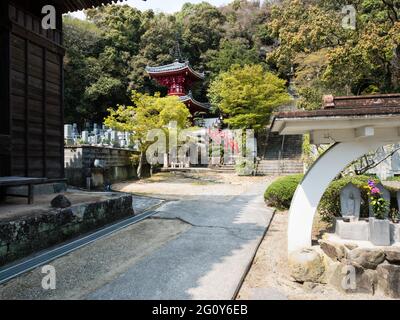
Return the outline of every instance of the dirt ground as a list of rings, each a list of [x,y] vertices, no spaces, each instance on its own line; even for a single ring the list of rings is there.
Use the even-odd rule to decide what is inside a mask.
[[[290,277],[287,262],[287,234],[288,212],[277,212],[263,241],[260,246],[252,266],[242,286],[237,298],[241,300],[257,299],[262,300],[362,300],[366,299],[371,300],[388,299],[385,297],[377,295],[373,296],[364,294],[357,294],[347,295],[340,292],[331,287],[324,285],[319,285],[315,286],[308,284],[300,284],[292,281]],[[315,230],[322,227],[317,222]],[[316,236],[316,230],[313,235]],[[327,226],[323,223],[322,226]]]
[[[228,195],[232,196],[239,195],[251,189],[255,182],[265,182],[265,186],[275,178],[271,177],[264,177],[260,176],[254,177],[240,177],[232,173],[221,173],[209,171],[198,173],[187,173],[181,172],[163,173],[159,173],[148,179],[142,180],[135,183],[129,182],[119,183],[113,185],[113,190],[141,195],[145,195],[159,197],[166,199],[170,198],[195,197],[201,195],[224,196]],[[188,187],[184,187],[185,183]]]

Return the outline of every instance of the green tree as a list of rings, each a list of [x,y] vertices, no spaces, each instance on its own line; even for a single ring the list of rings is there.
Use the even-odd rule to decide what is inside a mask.
[[[263,67],[259,65],[247,65],[243,67],[235,65],[229,71],[222,73],[211,83],[209,93],[210,101],[220,110],[221,114],[225,117],[224,122],[232,128],[242,128],[259,130],[263,128],[268,124],[272,112],[278,107],[290,101],[285,84],[285,80],[280,79],[272,73],[264,71]]]
[[[225,21],[225,17],[218,8],[215,7],[206,2],[202,2],[198,4],[193,4],[187,3],[183,6],[181,11],[176,14],[176,18],[180,28],[180,36],[182,43],[182,49],[185,55],[185,57],[191,61],[194,67],[199,68],[204,68],[205,66],[203,59],[204,54],[209,50],[218,50],[224,32],[223,27]]]
[[[266,31],[265,27],[265,23],[267,23],[269,18],[269,4],[266,0],[261,6],[261,1],[235,0],[229,4],[220,8],[226,19],[224,26],[224,32],[225,30],[224,38],[228,40],[238,40],[252,48],[258,51],[264,46],[272,44],[272,39]]]
[[[308,84],[295,84],[301,97],[299,107],[316,108],[318,95],[321,100],[322,94],[349,95],[355,95],[379,92],[383,93],[396,91],[400,90],[399,83],[399,24],[400,10],[399,1],[363,0],[346,1],[342,0],[284,0],[279,4],[273,6],[271,13],[271,21],[267,24],[267,28],[272,36],[277,39],[279,44],[268,56],[268,63],[279,71],[281,76],[286,77],[294,71],[295,78],[300,69],[304,69],[308,60],[315,60],[317,56],[324,57],[326,61],[320,61],[319,73],[314,73]],[[354,5],[357,13],[356,30],[342,28],[342,6],[350,4]]]
[[[131,132],[133,140],[139,142],[140,153],[141,152],[138,169],[138,178],[142,177],[143,166],[147,149],[153,144],[150,142],[146,141],[147,135],[150,130],[157,129],[167,130],[166,127],[171,121],[177,122],[177,128],[186,128],[189,124],[190,113],[187,107],[176,97],[170,96],[166,97],[162,97],[158,94],[151,96],[147,94],[143,94],[133,91],[132,94],[132,106],[118,106],[116,110],[110,107],[108,116],[105,120],[105,125],[116,130]]]
[[[101,50],[101,32],[95,25],[87,21],[83,21],[67,16],[63,20],[64,36],[64,44],[66,48],[66,54],[64,63],[65,73],[65,119],[69,122],[75,122],[79,119],[83,121],[96,117],[97,107],[94,101],[88,101],[85,96],[85,89],[97,80],[91,75],[96,74],[97,76],[101,75],[101,69],[97,62],[96,57]]]
[[[145,70],[146,66],[150,65],[153,66],[167,64],[173,62],[175,58],[173,50],[177,43],[178,29],[175,17],[173,16],[162,14],[158,14],[148,23],[148,28],[142,36],[141,39],[139,52],[130,61],[130,73],[128,77],[130,84],[130,89],[142,92],[152,93],[163,90],[159,87],[158,87],[154,81],[150,81],[149,77]]]
[[[210,60],[207,64],[207,71],[211,72],[211,77],[213,78],[222,72],[228,71],[231,67],[231,66],[236,64],[241,66],[255,64],[261,62],[259,55],[256,49],[250,47],[238,39],[236,40],[223,40],[219,49],[220,50],[208,51],[208,59]]]

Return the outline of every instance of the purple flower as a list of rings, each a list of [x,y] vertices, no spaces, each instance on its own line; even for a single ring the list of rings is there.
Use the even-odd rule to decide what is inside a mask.
[[[368,185],[372,188],[376,187],[375,186],[375,183],[371,180],[368,180]]]

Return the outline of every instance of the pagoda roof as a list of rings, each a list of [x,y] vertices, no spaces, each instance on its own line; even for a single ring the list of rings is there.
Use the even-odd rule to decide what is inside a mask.
[[[206,103],[202,103],[194,99],[191,93],[187,94],[189,95],[181,96],[179,97],[181,101],[181,102],[185,103],[189,103],[199,108],[200,109],[204,109],[205,111],[209,111],[211,107],[210,108],[210,104]]]
[[[169,64],[160,66],[156,66],[154,67],[148,66],[146,67],[146,71],[150,74],[154,75],[175,74],[180,73],[185,70],[190,72],[194,77],[202,81],[205,77],[204,73],[199,73],[192,69],[188,61],[184,62],[175,61],[174,63]]]

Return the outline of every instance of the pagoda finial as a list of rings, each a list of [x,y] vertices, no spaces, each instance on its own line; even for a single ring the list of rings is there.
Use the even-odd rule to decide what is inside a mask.
[[[175,59],[174,60],[175,62],[179,62],[183,61],[182,53],[181,51],[179,39],[179,34],[176,34],[176,41],[175,45],[173,49],[171,49],[171,55],[173,55]]]

